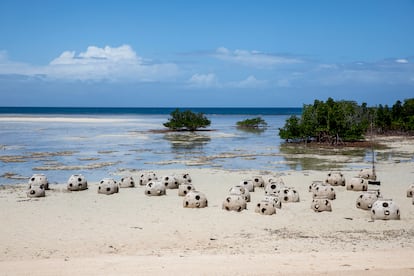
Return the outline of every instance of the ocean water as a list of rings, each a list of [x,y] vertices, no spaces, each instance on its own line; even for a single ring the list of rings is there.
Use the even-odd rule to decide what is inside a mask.
[[[281,142],[277,130],[284,125],[286,119],[293,114],[299,115],[302,108],[181,108],[203,113],[212,121],[208,131],[193,132],[164,132],[163,123],[167,121],[170,113],[175,108],[34,108],[0,107],[0,184],[26,183],[28,177],[35,173],[45,173],[51,183],[65,183],[71,174],[82,173],[91,181],[98,181],[105,177],[114,177],[132,170],[140,171],[147,170],[194,168],[219,168],[235,170],[252,169],[278,171],[289,168],[279,151]],[[236,128],[236,122],[259,115],[269,124],[264,132],[248,132]]]

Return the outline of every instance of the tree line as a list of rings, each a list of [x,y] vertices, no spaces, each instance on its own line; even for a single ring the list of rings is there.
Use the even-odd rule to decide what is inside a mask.
[[[170,113],[170,117],[167,122],[163,124],[166,127],[173,131],[195,131],[201,128],[205,128],[209,126],[212,122],[202,113],[195,113],[189,110],[180,111],[178,108]],[[238,128],[248,130],[262,130],[266,128],[267,124],[263,118],[259,117],[247,119],[237,122],[236,124]]]
[[[404,103],[398,100],[391,108],[387,105],[380,105],[377,107],[368,107],[366,103],[358,104],[354,101],[348,101],[344,100],[336,101],[329,97],[326,101],[315,100],[313,104],[304,104],[301,116],[292,115],[286,121],[284,127],[279,129],[279,134],[281,138],[290,141],[313,141],[334,144],[339,144],[346,141],[364,140],[364,136],[372,131],[379,134],[414,134],[414,98],[404,100]]]

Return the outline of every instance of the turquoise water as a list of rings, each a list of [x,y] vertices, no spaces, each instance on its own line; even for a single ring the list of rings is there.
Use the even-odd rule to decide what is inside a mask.
[[[1,107],[0,112],[0,145],[1,149],[0,162],[0,184],[23,183],[34,173],[45,173],[51,183],[65,183],[71,174],[82,173],[91,181],[97,181],[102,178],[120,174],[126,170],[153,170],[195,167],[202,168],[219,168],[237,170],[247,169],[270,170],[284,170],[288,168],[284,163],[284,157],[280,155],[279,148],[281,141],[278,135],[278,129],[284,125],[286,119],[293,114],[300,114],[301,108],[190,108],[195,112],[202,112],[212,121],[209,131],[189,133],[158,132],[165,129],[162,124],[168,120],[169,114],[175,108],[11,108]],[[260,115],[268,124],[268,128],[262,132],[246,132],[236,128],[235,122]]]

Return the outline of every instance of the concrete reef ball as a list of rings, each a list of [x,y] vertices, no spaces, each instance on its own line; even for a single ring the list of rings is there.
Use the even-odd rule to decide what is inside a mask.
[[[191,184],[180,184],[178,190],[178,196],[184,196],[189,192],[193,190],[195,190],[195,186]]]
[[[258,176],[253,176],[253,183],[255,187],[263,187],[265,186],[265,182],[263,178],[264,177]]]
[[[262,200],[263,201],[265,201],[273,203],[274,207],[280,209],[282,208],[282,203],[278,196],[273,194],[269,195],[265,195]]]
[[[44,175],[46,174],[33,174],[29,180],[28,185],[29,188],[32,185],[36,185],[38,186],[43,185],[43,186],[45,190],[49,190],[49,183],[47,177]]]
[[[333,186],[345,186],[346,182],[344,175],[341,172],[337,171],[331,171],[333,172],[329,172],[325,181],[327,183]]]
[[[75,174],[70,176],[67,182],[67,190],[72,191],[80,191],[85,190],[88,188],[88,184],[86,178],[81,174]]]
[[[157,179],[157,177],[156,173],[152,172],[143,172],[140,176],[139,183],[141,186],[145,186],[146,185],[150,182],[152,181],[156,181]]]
[[[326,198],[330,200],[334,200],[336,198],[336,194],[334,188],[329,185],[317,185],[314,190],[313,193],[313,198]]]
[[[280,177],[269,177],[265,182],[264,186],[265,190],[267,186],[271,184],[275,184],[281,186],[285,186],[284,180]]]
[[[379,200],[375,201],[371,209],[371,219],[374,220],[399,220],[400,218],[400,211],[398,206],[395,202],[390,199],[377,199]]]
[[[380,196],[377,191],[364,191],[356,200],[356,207],[363,210],[371,210],[372,207],[375,201],[377,201],[380,197]]]
[[[187,173],[180,173],[182,174],[178,174],[174,175],[174,176],[180,185],[181,184],[190,184],[192,183],[192,179],[190,175]]]
[[[346,188],[347,190],[356,191],[367,191],[368,187],[368,180],[360,177],[354,177],[346,184]]]
[[[167,189],[178,189],[179,185],[179,181],[177,180],[175,176],[169,175],[165,176],[163,176],[160,181],[164,184]]]
[[[312,201],[311,205],[311,209],[315,211],[316,212],[322,212],[326,211],[331,212],[332,210],[332,208],[330,200],[326,198],[314,198]]]
[[[248,179],[244,180],[243,180],[238,184],[244,187],[250,192],[254,192],[255,188],[255,187],[252,180]]]
[[[125,176],[127,177],[122,177],[120,181],[119,186],[121,188],[131,188],[135,187],[135,182],[133,177],[131,176]]]
[[[271,215],[276,214],[276,208],[272,202],[262,200],[256,204],[255,211],[257,213],[264,215]]]
[[[280,190],[283,188],[285,188],[285,184],[282,182],[273,182],[266,185],[266,186],[264,190],[265,191],[265,195],[278,195]]]
[[[331,185],[325,182],[318,180],[314,181],[313,181],[311,185],[309,185],[309,189],[308,190],[313,193],[315,191],[316,187],[321,186],[331,186]]]
[[[32,184],[34,185],[30,185],[26,193],[29,198],[44,197],[45,197],[45,191],[44,186],[43,184],[39,185]]]
[[[283,202],[299,202],[300,200],[298,192],[293,188],[291,187],[283,187],[279,192],[279,197],[282,201]]]
[[[208,206],[208,201],[204,193],[202,193],[198,191],[189,191],[185,196],[183,200],[183,207],[186,208],[204,208]]]
[[[242,196],[238,195],[228,195],[223,202],[222,207],[222,209],[229,211],[235,211],[240,212],[245,209],[247,208],[247,204],[245,200]]]
[[[251,198],[250,192],[247,189],[240,185],[235,185],[229,189],[229,194],[236,195],[238,195],[243,196],[246,202],[250,202]]]
[[[114,179],[110,178],[105,178],[101,180],[98,186],[98,193],[101,194],[111,195],[119,192],[119,188],[117,183]]]
[[[150,196],[159,196],[166,195],[166,190],[165,186],[162,182],[158,181],[152,181],[148,183],[147,184],[145,188],[145,195]]]
[[[376,180],[376,175],[371,168],[363,168],[365,169],[361,169],[358,174],[358,177],[363,178],[369,180]]]
[[[408,187],[407,192],[407,197],[414,197],[414,184],[412,184]]]

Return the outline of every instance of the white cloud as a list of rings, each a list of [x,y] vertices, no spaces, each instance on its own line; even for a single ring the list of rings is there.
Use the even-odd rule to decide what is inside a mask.
[[[7,60],[6,54],[0,52],[0,74],[44,75],[48,79],[94,81],[107,80],[116,82],[117,81],[147,82],[150,81],[166,81],[174,79],[179,73],[178,65],[171,63],[153,63],[146,61],[144,64],[144,59],[138,56],[132,48],[128,45],[123,45],[119,47],[114,47],[106,46],[102,48],[94,46],[89,46],[86,51],[78,54],[74,51],[64,51],[61,55],[54,59],[47,66],[35,66],[28,64],[14,62]]]
[[[396,59],[395,62],[398,63],[402,63],[403,64],[408,63],[408,60],[406,59]]]
[[[339,67],[335,64],[320,64],[318,67],[323,70],[325,69],[329,70],[332,69],[336,69]],[[359,64],[360,66],[360,63]]]
[[[265,87],[269,83],[265,80],[258,80],[255,76],[251,75],[245,79],[238,81],[234,81],[220,82],[217,76],[211,72],[207,74],[195,74],[191,76],[187,83],[189,87],[194,88],[238,88],[242,89],[249,88],[261,88]]]
[[[175,64],[169,63],[149,64],[145,64],[142,58],[138,56],[132,48],[128,45],[123,45],[119,47],[114,47],[105,46],[103,49],[95,46],[89,46],[86,51],[78,54],[72,51],[65,51],[57,58],[52,61],[47,68],[47,74],[55,78],[60,78],[86,80],[101,80],[103,79],[115,81],[121,80],[138,81],[158,81],[172,78],[178,74],[178,68]]]
[[[267,82],[266,80],[260,80],[256,79],[256,77],[252,75],[250,75],[245,79],[238,82],[235,82],[229,83],[229,86],[240,88],[261,88],[266,86]]]
[[[216,75],[212,73],[204,74],[197,74],[199,73],[192,75],[190,79],[189,78],[188,83],[191,87],[206,88],[218,87],[219,85],[218,79],[217,79]]]
[[[107,46],[101,48],[94,46],[89,46],[86,52],[82,52],[76,55],[74,51],[66,51],[62,53],[59,57],[53,60],[50,64],[53,65],[81,64],[90,64],[101,63],[99,64],[110,63],[119,64],[121,63],[138,64],[142,63],[142,59],[138,57],[131,47],[128,45],[122,45],[122,46],[114,48]]]
[[[219,59],[236,63],[241,64],[247,66],[251,66],[261,68],[267,68],[277,66],[277,65],[302,63],[303,61],[297,58],[290,57],[279,55],[274,55],[266,54],[258,51],[254,51],[241,50],[237,49],[232,51],[224,47],[219,47],[215,52],[214,57]]]

